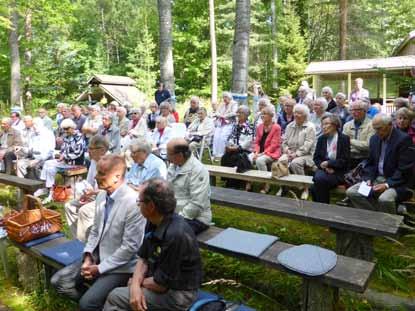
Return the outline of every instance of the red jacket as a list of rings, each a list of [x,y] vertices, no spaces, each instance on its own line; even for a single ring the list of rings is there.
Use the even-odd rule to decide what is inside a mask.
[[[271,130],[268,135],[265,141],[264,148],[264,154],[276,160],[280,157],[281,153],[281,127],[277,124],[274,123],[271,128]],[[255,145],[255,152],[258,153],[260,152],[260,142],[263,135],[264,129],[264,125],[260,124],[257,128],[256,132]]]

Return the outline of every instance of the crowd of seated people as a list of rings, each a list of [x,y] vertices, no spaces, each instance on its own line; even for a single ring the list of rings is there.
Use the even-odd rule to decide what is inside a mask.
[[[52,122],[44,108],[39,109],[37,117],[22,116],[14,110],[9,118],[2,118],[0,141],[0,157],[3,171],[11,175],[15,167],[17,176],[44,180],[46,188],[36,192],[37,196],[46,195],[44,203],[51,202],[58,169],[74,165],[86,165],[88,169],[86,179],[76,184],[77,198],[65,203],[65,214],[72,236],[86,243],[82,260],[59,271],[52,277],[52,284],[59,292],[79,301],[80,310],[128,310],[132,309],[163,310],[187,310],[194,300],[201,281],[201,261],[195,236],[211,226],[212,216],[210,201],[209,171],[201,162],[203,154],[202,145],[212,147],[213,156],[219,159],[222,166],[236,167],[239,172],[249,169],[268,171],[272,163],[285,156],[290,174],[313,176],[313,185],[310,190],[313,201],[330,203],[330,190],[345,182],[345,174],[361,164],[360,181],[347,189],[346,194],[352,207],[395,213],[397,204],[412,196],[415,157],[414,150],[415,137],[414,108],[402,98],[395,101],[396,110],[391,116],[383,113],[370,114],[369,92],[363,88],[363,80],[357,78],[355,90],[348,97],[343,93],[334,93],[330,87],[324,87],[318,97],[305,83],[300,87],[297,99],[287,95],[279,98],[279,106],[275,107],[263,92],[257,100],[257,109],[252,115],[249,107],[234,101],[231,93],[224,92],[220,103],[210,113],[196,96],[191,97],[181,121],[163,85],[155,94],[159,100],[168,96],[164,101],[150,103],[148,109],[127,107],[111,101],[107,106],[94,103],[84,109],[78,105],[57,104],[57,118]],[[237,183],[228,179],[226,186],[243,188],[249,191],[253,189],[252,183]],[[187,130],[182,136],[177,136],[176,123],[181,123]],[[372,188],[370,195],[363,195],[360,190],[362,184]],[[309,188],[302,188],[300,197],[307,200]],[[260,193],[269,193],[270,185],[260,185]]]

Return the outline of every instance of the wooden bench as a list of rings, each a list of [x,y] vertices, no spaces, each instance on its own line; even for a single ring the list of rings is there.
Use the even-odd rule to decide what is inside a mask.
[[[336,253],[371,261],[373,258],[373,237],[380,236],[385,236],[394,238],[399,237],[400,227],[403,223],[403,217],[399,215],[395,215],[360,209],[351,208],[302,200],[295,200],[287,198],[248,192],[239,190],[215,187],[211,187],[211,202],[217,204],[274,216],[280,216],[313,224],[329,227],[336,235]]]
[[[218,166],[210,165],[205,165],[209,172],[210,176],[216,177],[220,177],[231,178],[246,181],[252,182],[267,183],[271,184],[289,186],[301,188],[313,186],[313,176],[311,176],[290,174],[290,175],[279,178],[271,178],[271,172],[265,171],[253,170],[249,170],[243,173],[237,173],[235,168],[231,167]],[[215,181],[211,184],[215,185]]]
[[[24,194],[32,194],[37,190],[44,187],[44,183],[43,181],[24,178],[19,177],[12,175],[1,173],[0,174],[0,183],[17,187],[22,190]]]
[[[369,280],[374,270],[375,264],[370,262],[339,255],[336,267],[324,275],[319,277],[305,277],[283,267],[277,260],[278,254],[284,250],[293,246],[293,245],[278,241],[273,244],[259,257],[253,257],[224,249],[210,246],[206,242],[224,230],[216,227],[211,227],[197,236],[200,247],[215,252],[256,263],[261,263],[271,268],[284,271],[288,273],[295,274],[303,279],[303,310],[314,311],[322,311],[335,310],[335,306],[338,300],[338,289],[341,288],[361,293],[367,288]],[[45,267],[45,278],[50,279],[54,270],[62,268],[62,265],[42,255],[40,251],[66,242],[69,240],[63,237],[39,245],[28,248],[19,243],[11,242],[23,252],[35,258],[43,263]]]

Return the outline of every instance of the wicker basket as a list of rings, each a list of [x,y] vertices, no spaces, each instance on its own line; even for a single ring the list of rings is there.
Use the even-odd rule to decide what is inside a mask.
[[[23,207],[21,211],[7,219],[6,224],[6,228],[9,239],[22,243],[42,237],[60,231],[62,227],[61,215],[58,212],[44,208],[38,198],[31,195],[25,195],[23,203]],[[30,202],[35,202],[35,209],[29,209]]]

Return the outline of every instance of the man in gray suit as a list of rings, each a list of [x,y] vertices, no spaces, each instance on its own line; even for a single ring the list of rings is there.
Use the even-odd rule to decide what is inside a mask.
[[[124,158],[116,155],[106,155],[98,162],[96,180],[100,191],[97,196],[94,222],[83,253],[83,260],[61,269],[52,277],[51,282],[58,292],[78,301],[81,311],[101,310],[108,294],[114,288],[127,285],[128,280],[131,276],[138,258],[137,253],[142,243],[146,221],[136,206],[137,193],[128,186],[124,180],[126,165]],[[84,283],[91,283],[90,288],[86,287]]]

